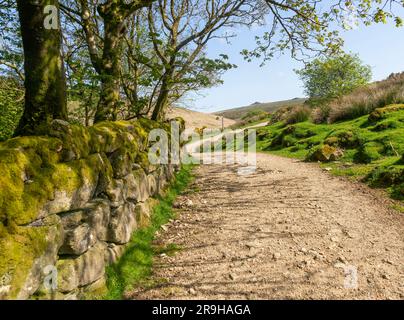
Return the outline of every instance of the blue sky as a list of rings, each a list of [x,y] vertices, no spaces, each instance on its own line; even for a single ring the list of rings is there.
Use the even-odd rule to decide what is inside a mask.
[[[213,58],[224,52],[230,57],[230,62],[239,65],[237,69],[230,70],[223,76],[224,84],[201,92],[190,101],[185,102],[188,108],[203,112],[211,112],[231,108],[248,105],[256,101],[261,102],[268,102],[288,99],[304,96],[302,84],[293,70],[301,68],[302,64],[292,59],[286,54],[267,63],[264,67],[260,67],[261,61],[245,62],[239,53],[242,49],[254,47],[254,36],[259,33],[259,29],[251,30],[244,29],[239,31],[237,37],[233,39],[230,45],[216,39],[211,42],[207,49],[208,55]],[[381,80],[387,77],[390,73],[404,71],[404,28],[397,28],[390,24],[379,24],[367,27],[361,26],[354,30],[344,31],[343,36],[345,43],[345,51],[358,53],[363,62],[372,66],[373,80]]]

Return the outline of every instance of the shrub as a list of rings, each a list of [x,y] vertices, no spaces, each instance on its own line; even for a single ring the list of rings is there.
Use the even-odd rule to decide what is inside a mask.
[[[359,88],[355,90],[350,94],[335,100],[329,104],[330,112],[327,122],[332,123],[337,121],[348,120],[356,118],[370,113],[376,109],[384,107],[393,104],[400,104],[404,103],[404,71],[403,73],[390,75],[386,80],[373,83]]]
[[[327,106],[326,104],[318,107],[316,107],[314,108],[311,113],[311,118],[314,124],[326,123],[330,113],[330,108],[328,104]]]
[[[23,101],[24,93],[21,85],[14,79],[1,77],[0,80],[0,141],[6,140],[12,136],[20,118],[23,110]]]
[[[366,181],[370,182],[370,185],[374,187],[390,187],[391,189],[392,196],[399,199],[404,199],[404,168],[399,166],[388,166],[386,167],[377,167],[370,172],[365,178],[365,182]]]
[[[293,124],[306,121],[309,120],[311,113],[311,109],[307,107],[303,106],[299,106],[292,109],[290,113],[286,116],[285,123],[289,124]]]
[[[278,122],[285,121],[285,120],[294,108],[293,106],[285,106],[287,107],[283,107],[277,110],[271,115],[269,123],[272,124],[274,124]]]

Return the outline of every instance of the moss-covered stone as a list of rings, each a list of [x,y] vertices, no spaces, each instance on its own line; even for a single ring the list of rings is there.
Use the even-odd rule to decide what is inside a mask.
[[[114,178],[121,178],[129,174],[132,170],[133,163],[134,163],[137,156],[137,148],[120,148],[114,152],[109,156],[109,160],[113,169],[113,174]]]
[[[151,211],[155,204],[156,204],[156,200],[152,198],[149,198],[146,202],[137,204],[135,208],[135,212],[136,220],[138,227],[139,228],[144,228],[150,225],[151,221]]]
[[[351,131],[347,130],[340,130],[333,132],[324,140],[324,144],[327,144],[331,146],[350,149],[351,148],[355,148],[360,145],[360,140],[357,134]]]
[[[306,157],[306,161],[318,161],[323,162],[334,161],[338,159],[343,155],[343,151],[342,150],[332,146],[326,144],[314,148],[310,150]]]
[[[2,206],[2,211],[6,216],[5,218],[21,225],[27,224],[35,220],[51,214],[78,208],[87,202],[92,196],[97,185],[99,174],[103,169],[103,162],[100,156],[97,154],[84,159],[73,161],[66,163],[60,163],[46,167],[35,166],[34,162],[27,163],[25,167],[25,173],[29,178],[29,182],[20,179],[17,183],[14,179],[2,179],[2,181],[14,187],[0,195],[3,201]]]
[[[63,142],[63,148],[61,153],[63,161],[68,161],[80,159],[87,157],[92,151],[89,147],[91,139],[91,136],[88,129],[80,125],[74,124],[69,124],[68,122],[60,120],[54,120],[51,125],[49,132],[49,136],[56,137]]]
[[[161,124],[145,119],[137,121],[102,122],[88,128],[57,120],[53,121],[47,131],[50,137],[22,137],[11,139],[0,144],[0,298],[27,298],[37,291],[44,277],[43,268],[47,265],[54,265],[58,256],[58,251],[64,242],[64,225],[60,218],[72,210],[83,210],[83,217],[77,222],[80,227],[84,224],[87,230],[72,240],[78,241],[87,236],[88,227],[97,231],[94,235],[98,242],[94,247],[92,241],[83,248],[64,248],[61,253],[83,254],[77,259],[70,259],[59,263],[62,270],[67,270],[65,274],[76,273],[78,278],[77,282],[63,284],[63,271],[61,281],[64,293],[75,291],[77,286],[86,286],[101,278],[104,271],[103,252],[107,251],[106,245],[99,241],[107,240],[110,214],[109,207],[118,206],[126,199],[134,202],[147,199],[149,192],[145,171],[149,174],[156,171],[157,166],[150,164],[147,151],[148,145],[148,132],[156,128],[165,128],[169,133],[169,124]],[[149,218],[148,210],[132,209],[133,227],[138,222],[142,225],[147,225]],[[105,198],[99,206],[101,213],[91,215],[85,210],[95,197]],[[125,191],[124,180],[129,174],[138,190]],[[127,196],[114,202],[114,189]],[[66,230],[76,230],[70,226],[65,226]],[[121,227],[126,227],[129,223],[123,223]],[[148,207],[148,202],[143,206]]]
[[[376,109],[369,115],[368,120],[368,121],[372,123],[377,122],[385,118],[388,113],[389,115],[389,113],[401,110],[404,110],[404,104],[392,104],[394,105],[389,105],[382,108],[378,108]]]
[[[139,152],[136,157],[135,161],[141,168],[145,170],[146,173],[150,173],[156,170],[157,169],[157,165],[151,164],[148,157],[148,153],[146,152]]]
[[[3,285],[9,286],[10,289],[2,292],[3,298],[18,298],[25,299],[35,292],[36,288],[40,285],[40,281],[43,276],[42,272],[44,267],[55,262],[57,252],[62,243],[63,236],[63,232],[60,221],[56,216],[52,218],[43,220],[39,225],[34,227],[28,226],[21,227],[14,224],[1,227],[0,248],[0,278],[7,278],[8,282]]]
[[[57,264],[58,276],[58,291],[64,293],[69,292],[78,287],[82,287],[90,284],[102,278],[105,272],[105,254],[107,251],[107,245],[102,242],[98,242],[85,253],[79,257],[63,259],[59,260]]]

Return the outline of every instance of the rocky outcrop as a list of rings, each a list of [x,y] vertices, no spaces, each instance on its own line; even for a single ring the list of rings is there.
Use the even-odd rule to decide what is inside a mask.
[[[52,123],[48,137],[21,137],[12,139],[0,144],[0,299],[26,299],[31,297],[44,298],[76,298],[105,282],[105,267],[120,258],[135,229],[147,226],[150,220],[153,203],[152,197],[162,192],[167,183],[174,175],[174,167],[170,165],[151,165],[147,158],[148,131],[161,126],[154,122],[146,120],[131,122],[105,122],[86,128],[57,120]],[[53,292],[48,292],[45,283],[52,275]]]
[[[343,150],[336,147],[325,144],[311,150],[306,157],[306,161],[317,161],[324,162],[333,161],[337,160],[343,156]]]

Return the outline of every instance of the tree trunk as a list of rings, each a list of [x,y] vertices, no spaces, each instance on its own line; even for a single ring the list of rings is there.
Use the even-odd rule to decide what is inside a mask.
[[[169,94],[170,94],[172,78],[174,73],[174,70],[175,69],[171,68],[167,70],[166,71],[163,77],[161,86],[158,98],[157,99],[155,107],[152,114],[152,120],[159,121],[163,120],[167,103],[168,102]]]
[[[16,130],[15,135],[26,135],[39,134],[45,132],[50,122],[54,119],[58,119],[67,120],[66,82],[62,55],[61,50],[61,32],[59,18],[58,19],[59,28],[55,29],[46,29],[44,26],[45,19],[48,15],[44,13],[44,8],[48,5],[53,5],[58,9],[58,0],[17,0],[24,51],[25,87],[25,105],[23,115]]]
[[[99,11],[104,21],[104,45],[101,66],[101,94],[97,109],[95,116],[95,122],[107,120],[116,120],[119,105],[120,89],[120,77],[122,49],[122,43],[121,39],[122,35],[125,31],[125,19],[124,12],[118,8],[119,4],[113,4],[99,6]]]

